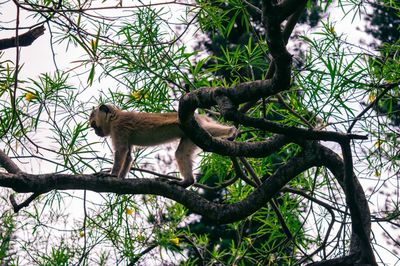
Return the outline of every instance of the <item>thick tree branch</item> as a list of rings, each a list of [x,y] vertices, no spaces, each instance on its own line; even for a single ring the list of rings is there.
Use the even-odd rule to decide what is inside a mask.
[[[199,106],[197,100],[190,101],[190,104],[186,104],[184,99],[182,98],[180,103],[183,103],[179,110],[179,116],[182,128],[185,132],[193,141],[197,145],[206,151],[215,152],[222,155],[252,157],[265,157],[266,155],[278,150],[282,145],[297,140],[319,140],[340,142],[350,139],[367,139],[367,136],[362,135],[350,134],[336,132],[305,129],[292,126],[281,125],[266,119],[249,117],[240,112],[236,111],[235,107],[229,99],[229,97],[221,97],[217,96],[211,101],[216,101],[219,105],[222,113],[226,119],[247,126],[256,128],[270,132],[284,135],[288,138],[275,137],[265,142],[252,143],[248,143],[229,141],[215,138],[199,126],[194,116],[194,112]],[[185,96],[195,98],[203,93],[203,91],[196,91]],[[204,102],[208,96],[203,95]],[[210,94],[206,90],[204,94]]]
[[[368,249],[363,251],[372,256],[374,255],[369,252],[368,244],[365,244],[365,238],[369,238],[371,231],[371,218],[367,200],[361,185],[351,169],[352,177],[350,182],[353,182],[351,191],[346,191],[345,178],[345,165],[342,159],[335,153],[329,149],[321,145],[318,145],[319,152],[322,156],[322,164],[328,168],[334,175],[345,192],[346,196],[346,200],[350,206],[348,206],[351,214],[352,222],[354,223],[350,246],[350,254],[357,253],[355,254],[360,254],[362,249]],[[356,226],[363,227],[364,233],[360,233],[360,228],[355,228]],[[346,170],[348,176],[350,169]],[[350,203],[348,198],[348,197],[350,197]],[[350,192],[353,195],[349,195]]]
[[[356,262],[356,261],[358,258],[358,254],[350,254],[350,255],[338,258],[328,260],[324,260],[319,262],[309,264],[306,266],[352,266],[357,265]],[[368,266],[364,264],[362,264],[365,266]]]
[[[283,34],[280,25],[281,22],[275,13],[279,8],[274,6],[268,1],[263,1],[263,21],[265,25],[268,45],[275,65],[273,73],[269,79],[250,82],[241,83],[229,89],[224,87],[216,88],[202,88],[189,93],[185,95],[180,99],[179,106],[179,117],[182,129],[193,141],[197,145],[206,151],[215,152],[223,155],[249,157],[265,157],[267,152],[277,151],[282,143],[277,139],[261,143],[249,143],[233,142],[214,138],[207,132],[200,127],[194,117],[194,113],[197,108],[208,108],[215,105],[218,105],[225,119],[233,121],[236,123],[261,129],[274,133],[285,135],[293,140],[298,139],[316,140],[341,141],[351,138],[362,139],[366,139],[366,136],[350,135],[333,132],[310,130],[294,127],[288,127],[263,119],[253,118],[246,116],[242,113],[237,111],[237,106],[242,103],[257,100],[263,97],[267,97],[278,93],[289,88],[291,77],[291,57],[286,48],[288,33]],[[293,13],[289,20],[291,24],[286,27],[288,32],[292,31],[300,13],[304,7],[304,1],[300,6],[294,5],[294,1],[286,1],[287,7]],[[258,146],[261,144],[265,146]]]
[[[274,133],[284,135],[293,139],[319,140],[339,142],[344,141],[351,139],[360,139],[364,140],[369,138],[365,135],[349,134],[331,131],[326,131],[306,129],[296,127],[292,126],[287,126],[277,123],[261,118],[255,118],[247,116],[242,113],[233,111],[226,111],[230,114],[224,113],[234,121],[240,124],[260,129]]]
[[[179,116],[183,130],[187,133],[196,129],[195,123],[193,116],[194,111],[198,108],[208,108],[219,103],[216,98],[227,97],[232,104],[236,106],[242,103],[249,102],[273,95],[289,88],[291,79],[291,68],[292,58],[286,48],[286,41],[281,29],[281,22],[276,12],[277,11],[269,1],[263,1],[263,21],[266,31],[266,36],[270,54],[274,62],[274,68],[270,68],[268,79],[242,83],[230,88],[203,88],[187,94],[180,99],[179,106]]]
[[[18,46],[28,46],[32,44],[38,37],[44,34],[45,28],[42,24],[41,26],[36,27],[20,35],[18,39]],[[0,50],[8,49],[9,48],[16,47],[17,45],[17,40],[16,36],[11,38],[3,39],[0,40]]]
[[[305,4],[301,6],[299,6],[298,10],[289,17],[287,21],[283,30],[283,37],[286,45],[294,28],[297,23],[299,18],[303,12],[305,7]],[[275,71],[275,65],[274,58],[271,58],[271,59],[267,72],[265,76],[265,79],[270,79],[272,78]],[[257,100],[253,100],[249,102],[248,102],[241,107],[240,107],[239,111],[243,113],[247,112],[249,109],[257,103]],[[262,13],[261,9],[259,13]]]
[[[286,43],[287,43],[293,30],[299,19],[302,14],[303,14],[307,1],[302,1],[304,2],[300,5],[299,6],[296,0],[297,9],[293,14],[288,17],[287,21],[283,30],[283,34],[285,42]]]
[[[367,263],[373,265],[377,265],[376,263],[369,236],[370,232],[370,228],[365,228],[362,213],[365,211],[358,200],[355,187],[357,184],[355,181],[356,178],[353,173],[353,166],[351,149],[350,145],[350,141],[345,141],[340,143],[342,150],[344,165],[344,189],[346,196],[346,202],[348,207],[350,211],[352,223],[352,230],[356,237],[360,246],[361,256],[360,263]]]
[[[92,175],[78,175],[56,174],[33,175],[21,172],[16,174],[0,173],[0,186],[11,188],[18,192],[32,192],[38,194],[52,190],[83,189],[99,192],[111,192],[119,194],[147,194],[160,195],[185,205],[190,211],[200,214],[211,223],[229,223],[241,220],[257,211],[273,198],[276,193],[282,190],[287,183],[301,173],[314,166],[327,166],[345,190],[345,177],[344,173],[345,165],[338,155],[329,149],[317,143],[310,142],[304,146],[304,150],[281,167],[246,198],[239,202],[232,204],[222,204],[210,202],[194,191],[186,190],[179,186],[157,179],[128,179],[102,178]],[[361,186],[354,176],[353,183],[354,204],[364,211],[359,214],[359,222],[369,237],[371,231],[370,216],[367,202]],[[353,227],[350,254],[362,254],[361,249],[365,247],[364,240],[359,237],[359,232]],[[7,169],[16,169],[4,153],[0,152],[0,162],[3,166],[8,164]],[[347,261],[355,256],[350,256],[337,259],[341,261]],[[354,208],[349,208],[351,213]],[[350,196],[347,191],[346,197]]]
[[[165,181],[154,179],[126,179],[122,180],[113,178],[100,178],[93,175],[80,175],[52,174],[34,175],[23,173],[16,174],[0,173],[0,186],[11,188],[18,192],[43,192],[50,191],[55,189],[60,190],[72,189],[79,190],[84,189],[99,192],[110,192],[120,194],[146,194],[159,195],[171,199],[184,205],[190,210],[203,216],[207,220],[214,223],[229,223],[241,220],[265,206],[267,202],[271,200],[275,194],[293,178],[304,171],[318,164],[319,160],[317,154],[310,149],[287,161],[289,162],[282,166],[258,188],[246,198],[241,201],[231,205],[214,203],[207,200],[197,193],[183,188]]]

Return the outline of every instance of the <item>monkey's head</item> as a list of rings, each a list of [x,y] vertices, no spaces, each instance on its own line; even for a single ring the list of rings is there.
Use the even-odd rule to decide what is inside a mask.
[[[96,135],[103,137],[110,135],[112,122],[116,117],[117,112],[118,110],[115,106],[108,104],[103,104],[95,108],[94,107],[89,117],[89,124],[94,130]]]

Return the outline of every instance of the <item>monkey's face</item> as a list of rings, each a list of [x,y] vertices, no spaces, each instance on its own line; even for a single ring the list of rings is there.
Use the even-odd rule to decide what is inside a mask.
[[[92,111],[89,117],[89,124],[94,130],[96,135],[103,137],[110,135],[112,121],[115,116],[115,108],[109,105],[100,105],[100,106],[92,110]]]
[[[98,115],[98,109],[93,109],[90,115],[89,120],[89,124],[94,130],[96,135],[100,136],[101,137],[105,137],[105,135],[102,129],[102,128],[97,121]]]

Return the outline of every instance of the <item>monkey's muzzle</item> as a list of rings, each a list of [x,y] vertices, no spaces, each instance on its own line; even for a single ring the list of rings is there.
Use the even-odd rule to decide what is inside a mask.
[[[94,121],[90,123],[90,125],[94,130],[96,135],[100,136],[101,137],[105,137],[105,135],[101,127],[98,127]]]

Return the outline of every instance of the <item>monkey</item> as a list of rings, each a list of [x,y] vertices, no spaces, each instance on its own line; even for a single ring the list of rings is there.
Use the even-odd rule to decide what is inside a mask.
[[[129,111],[123,111],[113,105],[107,104],[102,104],[93,109],[89,117],[89,126],[93,128],[97,136],[104,137],[111,137],[114,153],[114,160],[112,169],[110,174],[122,179],[126,177],[130,169],[132,161],[132,150],[134,145],[139,146],[151,146],[158,145],[180,139],[179,144],[175,152],[175,158],[177,162],[179,171],[183,179],[176,181],[171,181],[186,188],[195,182],[192,170],[193,166],[192,159],[194,153],[198,147],[187,137],[181,129],[177,112],[163,113],[153,113]],[[197,115],[196,113],[195,118],[201,127],[203,128],[214,137],[228,138],[236,135],[236,127],[228,126],[219,123],[205,115]]]

